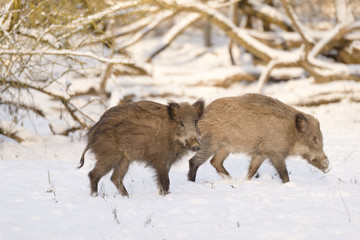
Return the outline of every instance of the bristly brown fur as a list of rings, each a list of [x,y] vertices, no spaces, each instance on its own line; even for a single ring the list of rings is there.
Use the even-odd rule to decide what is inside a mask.
[[[252,157],[248,171],[248,179],[252,178],[266,158],[268,158],[277,171],[281,179],[284,183],[289,181],[288,171],[286,167],[285,160],[289,155],[299,155],[304,158],[311,164],[325,172],[329,170],[329,163],[323,149],[322,135],[320,129],[318,121],[312,116],[301,112],[283,103],[276,99],[257,94],[248,94],[238,97],[221,98],[214,101],[207,106],[203,117],[199,122],[199,127],[202,134],[202,147],[189,162],[189,167],[188,180],[195,181],[197,171],[200,165],[213,155],[213,157],[210,161],[220,175],[228,177],[230,176],[222,164],[230,153],[244,153]]]
[[[84,164],[84,158],[86,151],[90,149],[94,154],[97,161],[95,166],[89,173],[92,195],[97,195],[99,181],[104,175],[113,170],[111,178],[112,181],[123,196],[128,196],[128,193],[124,186],[122,181],[132,161],[142,161],[155,169],[158,183],[159,193],[163,195],[169,193],[169,187],[170,183],[168,174],[172,164],[182,157],[185,152],[189,149],[196,151],[200,149],[200,134],[196,123],[201,116],[203,111],[203,101],[200,101],[194,106],[187,103],[170,103],[166,106],[161,104],[149,101],[142,101],[134,103],[128,103],[116,106],[108,110],[101,116],[99,121],[88,131],[88,143],[81,157],[79,167],[80,169]]]

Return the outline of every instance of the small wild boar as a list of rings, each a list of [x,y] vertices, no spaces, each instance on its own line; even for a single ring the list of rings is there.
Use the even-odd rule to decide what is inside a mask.
[[[131,162],[136,161],[146,162],[146,166],[150,166],[154,168],[156,172],[159,194],[165,195],[169,193],[169,187],[170,183],[168,174],[172,164],[178,160],[189,150],[198,151],[201,145],[201,136],[196,122],[201,118],[205,104],[202,100],[198,100],[194,104],[182,103],[171,103],[165,105],[149,101],[141,101],[134,103],[130,103],[119,105],[109,109],[102,115],[100,119],[88,132],[88,143],[81,157],[79,168],[84,165],[84,156],[87,150],[91,150],[94,154],[97,161],[94,168],[90,171],[88,175],[90,179],[91,195],[97,196],[99,180],[113,169],[111,180],[123,196],[128,196],[128,193],[122,182]]]
[[[231,177],[224,167],[223,162],[230,153],[244,153],[250,156],[251,160],[247,176],[250,180],[257,171],[264,160],[268,158],[277,171],[283,183],[289,182],[289,177],[285,162],[286,158],[291,155],[300,155],[311,164],[326,173],[329,171],[329,162],[323,150],[323,140],[318,120],[312,116],[301,112],[275,99],[265,96],[257,94],[248,94],[238,97],[221,98],[214,101],[206,107],[203,118],[199,121],[198,125],[202,134],[202,147],[189,162],[189,166],[188,181],[195,181],[197,171],[200,165],[213,155],[211,162],[219,174],[225,177]]]

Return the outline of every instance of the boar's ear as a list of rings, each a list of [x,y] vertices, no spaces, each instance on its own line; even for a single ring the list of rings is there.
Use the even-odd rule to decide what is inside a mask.
[[[204,111],[204,106],[205,104],[203,99],[200,99],[198,100],[192,105],[195,109],[198,115],[198,118],[202,118],[201,117]]]
[[[172,120],[176,120],[177,118],[178,112],[180,108],[180,105],[176,103],[172,102],[170,102],[167,107],[168,114],[170,119]]]
[[[295,119],[296,128],[297,128],[299,132],[304,132],[307,124],[307,120],[305,116],[301,113],[297,113],[299,114],[296,114]]]

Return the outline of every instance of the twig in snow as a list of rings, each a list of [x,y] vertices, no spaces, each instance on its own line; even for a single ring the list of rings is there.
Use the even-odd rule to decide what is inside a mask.
[[[118,218],[117,211],[114,207],[113,212],[114,220],[119,226],[120,222]]]
[[[212,182],[208,181],[204,181],[205,184],[210,184],[212,189],[215,189],[216,186],[215,185],[214,180],[210,181]]]
[[[349,222],[351,222],[351,218],[346,204],[340,191],[339,189],[338,191],[340,196],[346,210],[348,217]]]
[[[150,225],[152,221],[152,219],[153,211],[147,218],[144,223],[144,227],[146,227]]]
[[[106,199],[106,195],[107,196],[105,191],[105,187],[104,183],[101,183],[100,185],[99,194],[103,199],[106,203],[107,200]]]
[[[50,188],[48,188],[47,193],[52,193],[53,195],[53,199],[56,204],[59,201],[55,198],[57,197],[56,192],[55,186],[53,182],[51,180],[50,172],[48,169],[48,182],[50,186]]]

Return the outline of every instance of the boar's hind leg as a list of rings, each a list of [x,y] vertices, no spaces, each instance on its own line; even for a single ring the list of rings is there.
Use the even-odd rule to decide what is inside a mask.
[[[123,184],[123,179],[128,170],[130,162],[126,159],[121,159],[117,165],[115,167],[113,173],[111,177],[111,180],[117,188],[119,192],[122,196],[129,196],[129,195],[126,189]]]
[[[197,170],[198,170],[199,166],[203,164],[214,152],[204,150],[204,148],[201,148],[200,151],[195,154],[189,161],[189,165],[188,180],[191,181],[195,182]]]
[[[88,175],[90,180],[91,194],[91,196],[96,197],[98,194],[98,183],[101,178],[109,172],[112,168],[112,166],[110,165],[104,164],[100,161],[97,161],[95,167],[90,171]]]
[[[266,158],[265,156],[260,155],[256,155],[252,157],[248,171],[248,174],[247,177],[249,181],[255,174],[258,170],[259,168]]]
[[[224,167],[223,164],[224,160],[227,158],[230,153],[228,152],[224,146],[221,146],[216,152],[210,162],[212,165],[223,178],[230,178],[230,175]]]
[[[283,183],[289,182],[289,177],[288,172],[286,167],[285,158],[283,157],[270,157],[270,160],[277,171]]]

